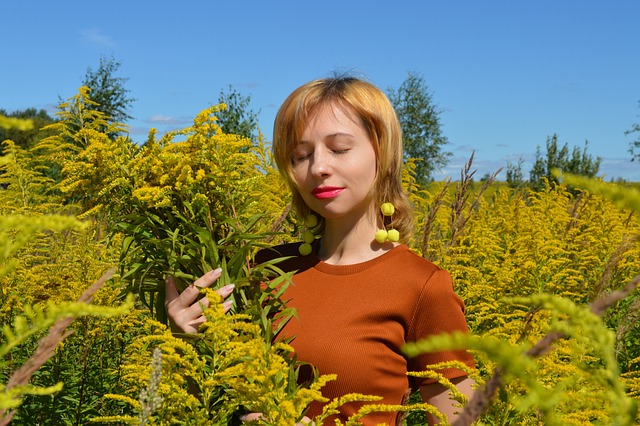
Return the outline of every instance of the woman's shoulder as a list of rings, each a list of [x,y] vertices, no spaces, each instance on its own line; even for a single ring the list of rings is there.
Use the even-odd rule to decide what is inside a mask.
[[[391,271],[394,278],[406,291],[410,292],[409,289],[418,294],[432,296],[438,298],[444,294],[450,292],[453,288],[451,276],[449,272],[430,260],[423,257],[418,253],[406,246],[399,246],[394,249],[398,251],[397,255],[383,266],[387,271]]]
[[[429,271],[434,272],[442,269],[434,263],[432,261],[421,256],[406,245],[402,244],[394,248],[393,251],[396,251],[398,255],[394,257],[393,262],[403,265],[403,268],[417,269],[423,272]]]

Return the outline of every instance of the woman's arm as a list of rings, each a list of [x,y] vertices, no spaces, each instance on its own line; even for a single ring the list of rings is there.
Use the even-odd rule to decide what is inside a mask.
[[[420,391],[424,402],[431,404],[443,414],[447,415],[449,423],[453,423],[462,409],[455,406],[457,402],[453,400],[449,399],[449,391],[442,385],[437,383],[421,386]],[[452,379],[451,382],[455,384],[459,391],[470,398],[473,394],[472,386],[475,382],[466,376]],[[429,425],[439,424],[438,419],[429,413],[427,413],[427,418]]]

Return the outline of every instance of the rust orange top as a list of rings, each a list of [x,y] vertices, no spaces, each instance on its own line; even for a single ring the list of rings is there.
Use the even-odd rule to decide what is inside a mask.
[[[458,331],[469,332],[464,317],[464,303],[454,292],[449,273],[410,251],[407,246],[401,245],[370,261],[352,265],[332,265],[319,260],[315,254],[300,257],[297,243],[284,245],[261,251],[256,260],[261,261],[280,256],[295,256],[279,265],[286,271],[298,270],[283,297],[287,304],[297,310],[298,319],[292,318],[279,335],[283,338],[295,336],[292,342],[299,360],[312,364],[323,374],[337,374],[337,380],[329,382],[322,390],[323,395],[331,399],[350,393],[382,396],[384,400],[374,403],[401,404],[408,388],[428,384],[430,380],[409,378],[406,372],[424,370],[426,365],[457,359],[470,366],[474,365],[473,357],[465,351],[452,351],[423,354],[407,360],[400,351],[404,343],[419,340],[431,335]],[[379,413],[370,414],[361,420],[365,425],[395,424],[397,413]],[[343,423],[365,403],[347,403],[340,408],[340,414],[324,424],[332,425],[338,417]],[[456,369],[439,371],[449,379],[467,375],[463,371]],[[312,403],[307,414],[311,419],[321,413],[323,404]]]

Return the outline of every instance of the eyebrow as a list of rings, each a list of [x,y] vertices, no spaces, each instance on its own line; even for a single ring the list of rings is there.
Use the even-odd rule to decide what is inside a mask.
[[[349,133],[343,132],[337,132],[326,136],[328,137],[325,138],[332,139],[338,136],[345,136],[351,138],[355,138],[355,136]],[[302,139],[296,144],[308,143],[312,142],[310,141]]]

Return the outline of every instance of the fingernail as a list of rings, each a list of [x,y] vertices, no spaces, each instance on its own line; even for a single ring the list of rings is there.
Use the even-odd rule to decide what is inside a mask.
[[[225,312],[226,312],[231,309],[232,305],[233,307],[233,302],[229,300],[230,301],[227,301],[223,302],[223,307]]]
[[[222,269],[221,268],[217,268],[215,269],[211,272],[212,274],[212,275],[216,276],[220,276],[220,275],[222,271]]]

